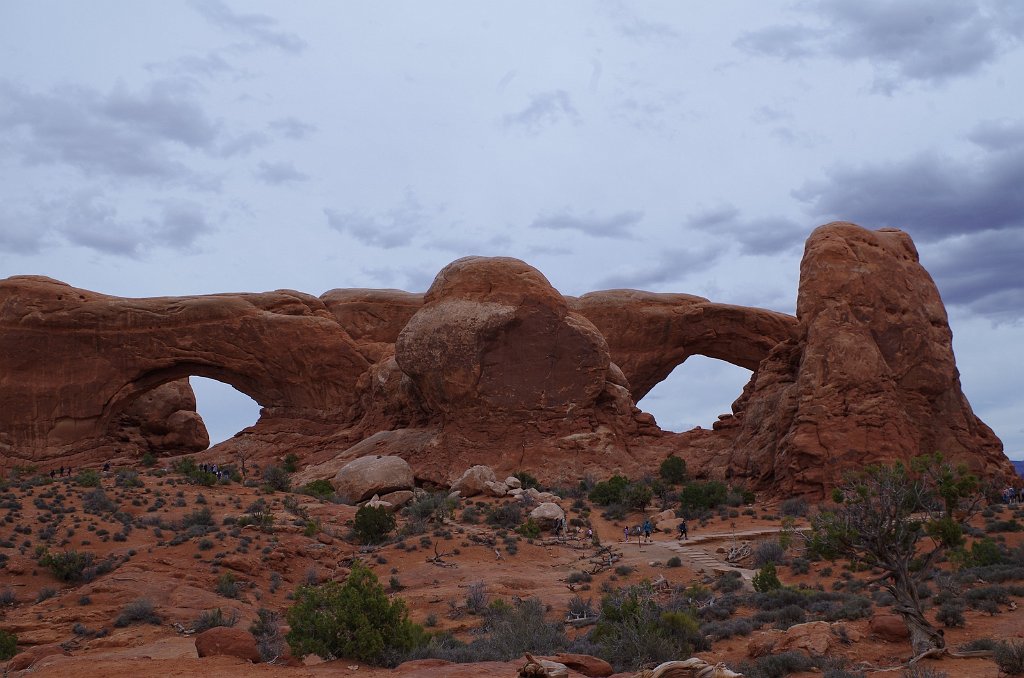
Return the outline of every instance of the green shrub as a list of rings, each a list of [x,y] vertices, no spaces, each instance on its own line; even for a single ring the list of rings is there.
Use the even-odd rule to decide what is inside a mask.
[[[728,489],[724,483],[717,481],[702,482],[694,481],[684,485],[680,492],[680,505],[683,510],[689,510],[712,509],[724,503],[728,493]]]
[[[541,529],[538,523],[531,517],[516,530],[525,537],[530,538],[535,538],[539,537],[541,533]]]
[[[313,653],[325,659],[344,657],[376,665],[382,664],[394,653],[404,652],[426,641],[426,637],[421,627],[409,621],[407,609],[401,599],[389,600],[384,590],[371,570],[356,560],[345,583],[332,581],[316,586],[300,586],[296,593],[296,603],[286,612],[290,628],[286,638],[294,653],[300,657]]]
[[[94,560],[94,555],[89,552],[78,552],[74,550],[53,554],[45,550],[38,561],[41,566],[47,567],[56,578],[65,582],[76,582],[82,580],[85,569],[91,566]]]
[[[447,492],[435,492],[437,493],[426,494],[416,498],[406,506],[404,510],[405,514],[414,519],[422,521],[433,521],[441,523],[452,515],[457,504],[455,500],[448,498]]]
[[[605,506],[616,503],[622,503],[622,494],[629,482],[625,476],[615,475],[606,481],[598,482],[590,492],[588,497],[592,503],[599,505]]]
[[[488,523],[497,527],[502,527],[508,529],[512,529],[519,525],[522,521],[522,509],[518,502],[509,502],[488,509],[486,519]]]
[[[17,652],[17,639],[15,635],[9,632],[0,629],[0,661],[5,661],[11,659]]]
[[[115,479],[115,485],[119,487],[131,488],[142,487],[144,483],[143,482],[136,471],[129,469],[118,469]]]
[[[709,645],[700,632],[697,620],[690,611],[663,608],[657,601],[656,592],[650,584],[646,583],[612,592],[602,600],[600,619],[589,638],[597,647],[596,654],[613,665],[616,671],[636,670],[642,665],[659,663],[680,657],[690,657],[693,651],[708,649]]]
[[[275,465],[265,467],[262,474],[263,484],[264,488],[274,491],[288,492],[290,488],[290,476],[286,469]]]
[[[808,504],[806,500],[802,498],[791,498],[784,501],[781,506],[780,511],[783,516],[796,517],[806,516],[808,511]]]
[[[216,627],[232,627],[236,625],[239,618],[239,614],[237,610],[232,609],[229,615],[224,615],[220,607],[215,609],[202,612],[193,623],[193,630],[198,633]]]
[[[98,487],[100,484],[100,474],[94,469],[82,469],[77,475],[75,479],[76,484],[82,487]]]
[[[752,578],[752,584],[755,591],[761,593],[782,588],[782,585],[777,575],[775,565],[770,562],[762,567]]]
[[[148,468],[156,465],[156,457],[152,453],[147,451],[141,458],[140,462],[143,466]]]
[[[283,460],[283,470],[287,473],[294,473],[298,471],[298,463],[301,459],[294,453],[288,453]]]
[[[673,455],[666,458],[661,464],[659,468],[659,475],[665,482],[676,485],[686,480],[688,476],[685,460],[679,457]]]
[[[193,459],[186,457],[175,461],[172,467],[176,473],[183,475],[191,484],[197,484],[208,487],[216,484],[217,478],[215,474],[200,469]]]
[[[1002,672],[1008,675],[1019,675],[1024,674],[1024,642],[1020,641],[1004,641],[998,643],[994,650],[994,659],[997,665]]]
[[[519,471],[513,474],[513,477],[517,478],[521,483],[522,489],[539,488],[540,484],[538,479],[526,471]]]
[[[216,593],[224,597],[235,599],[239,596],[241,587],[232,573],[228,572],[219,575],[215,589]]]
[[[330,498],[334,493],[333,485],[327,480],[323,479],[319,479],[310,482],[303,486],[301,490],[302,493],[311,496],[322,499]]]
[[[369,506],[363,506],[356,512],[353,528],[360,541],[366,544],[376,544],[384,541],[391,532],[395,529],[396,523],[394,516],[386,509]]]
[[[114,624],[118,627],[125,627],[135,623],[147,623],[157,625],[161,623],[162,619],[155,611],[155,607],[151,600],[142,598],[131,602],[126,605],[115,620]]]
[[[681,567],[681,560],[678,556],[674,556],[667,560],[666,566],[672,568]]]

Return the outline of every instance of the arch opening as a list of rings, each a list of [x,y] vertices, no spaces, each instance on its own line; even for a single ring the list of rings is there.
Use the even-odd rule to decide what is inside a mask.
[[[196,410],[202,418],[208,433],[211,447],[228,439],[244,429],[255,424],[260,416],[260,405],[252,398],[226,383],[206,377],[190,376],[189,381],[196,398]]]
[[[637,404],[639,408],[653,415],[663,431],[682,432],[698,426],[710,429],[720,414],[730,414],[732,404],[739,396],[752,374],[750,370],[725,361],[698,355],[692,355],[672,370],[667,377],[655,385]]]

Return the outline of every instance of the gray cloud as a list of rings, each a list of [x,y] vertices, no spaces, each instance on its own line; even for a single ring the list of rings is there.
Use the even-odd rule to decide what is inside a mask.
[[[965,305],[973,312],[994,316],[1024,317],[1024,275],[1021,271],[1024,250],[1024,147],[1013,150],[989,153],[973,161],[953,161],[931,154],[922,154],[902,162],[879,166],[836,167],[823,180],[807,184],[793,194],[809,204],[811,211],[823,217],[849,220],[871,228],[891,226],[908,231],[929,255],[927,264],[948,303]]]
[[[721,234],[727,235],[738,244],[742,254],[761,255],[774,255],[801,245],[806,237],[807,229],[796,222],[789,219],[778,217],[768,217],[749,219],[743,219],[738,209],[729,203],[691,216],[686,223],[688,227],[712,235]]]
[[[648,290],[680,281],[690,274],[710,269],[718,259],[720,252],[709,247],[700,249],[672,249],[666,250],[651,261],[646,261],[641,265],[630,266],[599,280],[594,289],[641,289]]]
[[[308,180],[308,175],[297,170],[291,162],[260,162],[258,167],[254,174],[259,180],[272,185],[279,185],[287,183],[300,182]]]
[[[300,53],[306,48],[306,42],[297,34],[279,29],[277,20],[268,15],[256,13],[236,13],[221,0],[192,0],[191,6],[212,24],[226,30],[237,32],[256,42],[275,47],[291,53]]]
[[[967,306],[973,311],[997,319],[1015,319],[1024,317],[1024,272],[1021,267],[1024,260],[1024,224],[1021,228],[1001,232],[991,231],[952,238],[922,250],[922,261],[933,275],[946,303]]]
[[[806,14],[806,20],[768,27],[744,34],[735,44],[749,52],[789,59],[823,55],[850,61],[867,60],[875,69],[874,90],[889,93],[911,80],[934,84],[972,73],[993,60],[1009,45],[1019,40],[1020,10],[1009,2],[966,3],[959,0],[907,0],[900,2],[885,0],[816,0],[795,5]]]
[[[532,228],[556,230],[576,230],[592,236],[616,238],[632,238],[631,229],[641,221],[644,215],[643,211],[633,210],[628,210],[610,216],[600,217],[591,212],[584,216],[577,216],[565,211],[559,213],[539,216],[528,226]]]
[[[316,130],[315,126],[293,117],[288,117],[275,120],[269,123],[269,127],[274,131],[279,133],[285,137],[290,139],[297,140],[304,138]]]
[[[554,90],[533,95],[528,105],[518,112],[504,116],[503,123],[506,128],[521,128],[531,134],[537,134],[545,127],[565,120],[575,125],[580,124],[581,120],[579,113],[573,105],[569,94],[563,90]]]
[[[970,232],[1024,227],[1024,157],[1024,150],[987,155],[976,162],[957,161],[928,153],[919,155],[902,162],[875,166],[867,165],[859,167],[838,166],[829,171],[823,180],[809,182],[794,192],[794,196],[807,203],[815,214],[830,218],[850,220],[870,227],[893,226],[908,230],[916,239],[933,240]]]
[[[149,203],[157,217],[138,220],[125,219],[111,200],[97,191],[81,191],[74,194],[41,200],[13,212],[9,209],[0,210],[0,250],[34,254],[48,244],[61,241],[105,254],[134,258],[155,247],[184,251],[192,249],[198,237],[213,230],[199,204],[178,200],[166,200]]]
[[[429,232],[434,220],[443,212],[443,208],[428,208],[422,205],[410,189],[405,195],[401,203],[379,214],[373,215],[355,211],[342,212],[332,209],[323,209],[329,227],[341,233],[350,234],[362,243],[372,246],[390,249],[411,244],[414,239]]]
[[[1024,146],[1024,120],[1003,120],[988,120],[980,123],[967,135],[969,140],[985,149],[992,151],[1012,150]]]
[[[176,147],[212,151],[220,135],[220,124],[211,120],[192,98],[192,89],[179,81],[159,80],[142,93],[133,93],[120,86],[108,95],[80,87],[58,88],[47,94],[32,93],[9,82],[0,81],[0,139],[6,139],[15,155],[28,165],[69,165],[88,175],[114,175],[121,178],[180,179],[200,183],[200,178],[171,157]]]

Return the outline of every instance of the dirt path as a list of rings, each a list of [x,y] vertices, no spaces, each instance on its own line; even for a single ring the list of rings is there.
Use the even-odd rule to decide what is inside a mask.
[[[725,561],[716,551],[724,542],[729,544],[750,541],[780,533],[783,528],[775,526],[744,530],[732,530],[717,532],[702,532],[685,540],[659,538],[655,534],[653,542],[640,544],[635,541],[627,543],[620,541],[616,544],[622,552],[624,562],[646,562],[654,560],[666,560],[674,556],[679,557],[684,566],[697,572],[720,573],[731,571],[738,572],[746,582],[750,582],[756,570],[736,566]]]

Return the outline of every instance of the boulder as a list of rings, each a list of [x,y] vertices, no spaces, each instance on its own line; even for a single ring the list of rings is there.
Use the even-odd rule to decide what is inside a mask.
[[[413,492],[409,490],[400,490],[398,491],[388,493],[380,497],[383,501],[388,502],[397,508],[401,508],[410,502],[415,496]]]
[[[795,625],[788,628],[775,645],[773,653],[779,653],[796,650],[815,657],[826,655],[832,647],[835,641],[831,626],[828,622],[820,621],[814,621]]]
[[[504,480],[504,484],[510,489],[520,489],[522,486],[520,479],[514,476],[509,476]]]
[[[909,630],[906,624],[900,616],[892,613],[877,613],[870,618],[869,626],[869,630],[871,634],[886,642],[901,643],[909,640],[910,636]]]
[[[488,481],[485,484],[485,493],[494,497],[503,497],[507,495],[508,491],[508,487],[504,482],[494,481],[496,482]]]
[[[6,672],[12,672],[21,671],[29,668],[43,658],[53,655],[67,655],[68,653],[57,642],[52,644],[38,645],[27,649],[17,654],[8,661],[6,667]]]
[[[414,477],[410,464],[400,457],[378,455],[355,459],[340,469],[331,482],[338,494],[352,503],[362,502],[375,494],[383,494],[400,490],[408,490],[414,486]]]
[[[565,519],[565,514],[562,508],[553,502],[545,502],[535,507],[531,512],[529,517],[539,524],[542,529],[549,529],[553,527],[560,521]]]
[[[248,631],[238,628],[221,626],[212,628],[202,632],[195,637],[196,650],[199,658],[218,655],[235,657],[257,663],[261,661],[255,638]]]
[[[484,493],[487,489],[487,483],[492,483],[496,481],[495,473],[490,467],[483,465],[476,465],[467,469],[457,481],[451,485],[451,491],[456,491],[460,492],[462,497],[469,497],[478,495]]]

